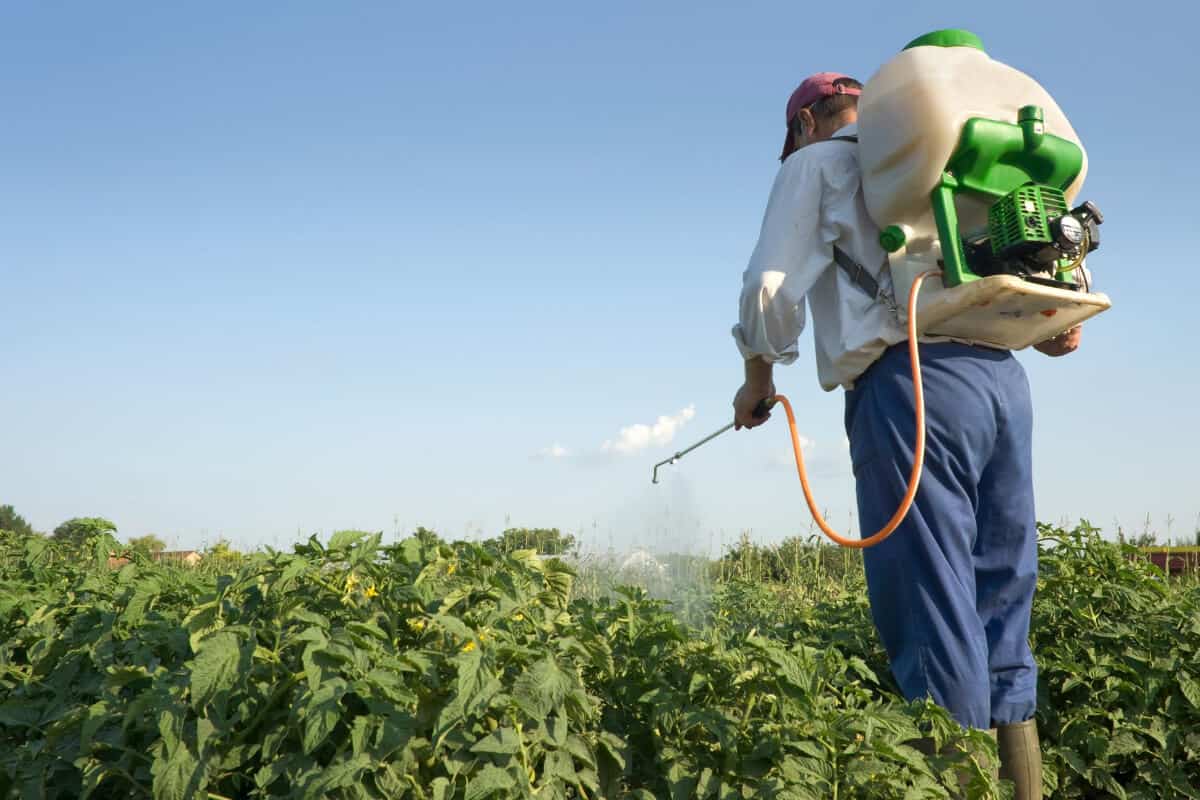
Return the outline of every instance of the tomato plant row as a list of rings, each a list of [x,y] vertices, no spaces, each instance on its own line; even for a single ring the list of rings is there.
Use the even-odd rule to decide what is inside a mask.
[[[307,797],[478,800],[485,798],[944,798],[965,780],[974,796],[1002,796],[985,763],[996,751],[984,734],[959,730],[943,711],[927,703],[906,703],[894,692],[861,591],[841,591],[818,603],[762,582],[727,580],[713,587],[701,618],[683,622],[666,603],[630,586],[610,596],[578,597],[571,565],[526,551],[503,553],[473,544],[443,542],[425,532],[386,546],[378,535],[344,532],[324,545],[314,538],[286,553],[270,551],[250,556],[230,575],[135,560],[115,572],[106,566],[114,541],[95,538],[83,553],[37,538],[0,534],[0,797]],[[1050,788],[1054,797],[1200,798],[1200,589],[1168,581],[1087,530],[1049,531],[1033,628],[1043,674],[1041,719]],[[911,745],[923,735],[945,744],[944,755],[926,758]]]

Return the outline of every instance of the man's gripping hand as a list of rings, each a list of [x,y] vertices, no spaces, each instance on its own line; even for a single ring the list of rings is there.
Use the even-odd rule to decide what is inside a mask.
[[[760,416],[755,416],[754,411],[762,401],[776,394],[773,379],[773,365],[759,357],[744,360],[745,376],[743,384],[736,393],[733,403],[735,414],[735,430],[756,427],[769,419],[769,412]]]
[[[1081,326],[1077,325],[1057,336],[1034,345],[1035,349],[1049,356],[1056,357],[1066,355],[1078,349],[1081,339]]]
[[[733,403],[735,414],[735,431],[744,428],[754,428],[766,422],[770,416],[769,411],[761,416],[754,416],[754,411],[762,401],[775,395],[773,383],[765,387],[744,383],[737,391]]]

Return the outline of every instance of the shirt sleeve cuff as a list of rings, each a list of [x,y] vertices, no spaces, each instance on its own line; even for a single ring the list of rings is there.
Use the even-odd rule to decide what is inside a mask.
[[[782,352],[771,351],[761,352],[747,343],[742,326],[738,324],[733,326],[731,333],[744,360],[748,360],[758,357],[771,364],[789,365],[797,359],[798,354],[795,347],[789,349]]]

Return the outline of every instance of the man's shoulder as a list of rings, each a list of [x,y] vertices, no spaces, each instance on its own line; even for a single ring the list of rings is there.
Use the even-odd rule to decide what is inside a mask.
[[[852,143],[825,140],[810,144],[790,155],[781,166],[776,179],[776,186],[780,188],[791,187],[795,189],[809,187],[822,193],[829,191],[840,192],[848,186],[857,184],[860,175],[856,149]]]
[[[857,169],[857,148],[855,142],[844,139],[835,139],[831,138],[810,144],[795,151],[783,162],[782,169],[797,172],[823,170],[828,167]]]

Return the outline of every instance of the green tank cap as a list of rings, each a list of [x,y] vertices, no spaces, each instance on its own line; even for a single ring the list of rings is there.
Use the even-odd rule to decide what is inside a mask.
[[[1032,105],[1020,107],[1018,114],[1018,119],[1019,123],[1029,121],[1044,122],[1044,111],[1040,106]]]
[[[1018,117],[1018,124],[1022,131],[1025,150],[1032,151],[1038,149],[1042,144],[1045,138],[1044,111],[1040,106],[1030,105],[1019,108]]]
[[[879,239],[881,247],[886,251],[890,253],[895,252],[905,245],[906,241],[906,236],[903,230],[897,225],[890,225],[881,232]]]
[[[946,29],[928,33],[915,39],[906,46],[904,50],[922,46],[955,47],[971,47],[986,52],[981,39],[972,32],[960,29]]]

